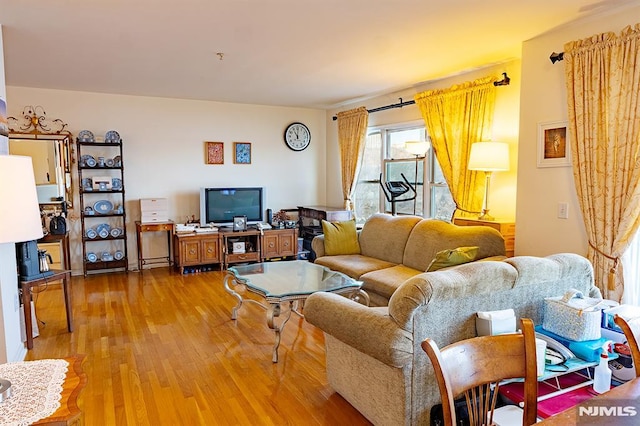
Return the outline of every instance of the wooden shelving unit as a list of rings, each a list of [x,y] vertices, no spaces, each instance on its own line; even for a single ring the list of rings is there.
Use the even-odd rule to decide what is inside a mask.
[[[79,193],[81,218],[83,272],[86,277],[89,271],[128,270],[124,168],[122,142],[85,142],[78,140],[77,144]],[[115,189],[90,189],[82,183],[86,180],[104,176],[120,179],[121,185]],[[115,236],[110,233],[105,237],[97,236],[91,239],[87,232],[103,222],[109,225],[110,229],[117,228],[121,230],[120,234]],[[82,162],[85,155],[89,155],[95,159],[101,157],[109,160],[113,160],[118,157],[120,161],[113,164],[109,161],[103,165],[99,164],[92,166]],[[94,210],[95,203],[101,200],[106,200],[112,203],[113,210],[101,213]],[[87,258],[90,253],[94,253],[98,257],[94,262]]]

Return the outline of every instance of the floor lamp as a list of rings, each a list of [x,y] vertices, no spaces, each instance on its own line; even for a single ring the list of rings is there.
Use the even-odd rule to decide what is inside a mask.
[[[495,218],[489,215],[489,190],[491,174],[496,171],[505,171],[509,170],[509,155],[508,144],[503,142],[477,142],[472,144],[468,164],[468,170],[485,171],[485,191],[483,203],[482,212],[478,219],[482,220],[493,221]]]
[[[415,180],[414,189],[416,192],[416,197],[414,198],[413,213],[415,216],[416,212],[417,193],[418,177],[418,160],[421,158],[425,158],[426,153],[429,148],[429,144],[427,142],[419,141],[406,141],[405,144],[405,150],[415,156]]]
[[[43,236],[42,225],[36,190],[34,174],[31,157],[8,155],[0,155],[0,244],[21,242],[39,239]],[[0,402],[11,396],[11,383],[7,380],[0,378]]]

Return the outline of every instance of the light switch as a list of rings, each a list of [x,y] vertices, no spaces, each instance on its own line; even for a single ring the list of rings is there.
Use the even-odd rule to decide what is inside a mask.
[[[568,203],[564,202],[560,202],[562,203],[558,203],[558,210],[557,217],[563,219],[568,219]]]

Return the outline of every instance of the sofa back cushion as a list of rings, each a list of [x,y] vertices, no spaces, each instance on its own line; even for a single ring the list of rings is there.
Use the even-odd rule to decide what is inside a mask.
[[[478,246],[478,252],[475,259],[481,259],[492,256],[504,256],[506,252],[503,236],[493,228],[482,226],[458,226],[444,221],[433,219],[423,219],[412,230],[407,242],[402,262],[404,265],[420,271],[426,271],[438,252],[468,246]]]
[[[375,214],[366,221],[360,233],[359,239],[361,254],[394,263],[398,264],[402,263],[408,238],[416,224],[422,220],[420,217],[412,216],[393,216],[386,214]]]

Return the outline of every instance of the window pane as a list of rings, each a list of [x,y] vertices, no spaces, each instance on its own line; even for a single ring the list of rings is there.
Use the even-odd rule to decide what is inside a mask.
[[[443,175],[443,173],[435,155],[433,155],[433,183],[440,184],[446,184],[446,181]]]
[[[442,186],[435,185],[431,187],[432,193],[432,217],[436,219],[450,221],[455,208],[455,204],[448,188],[446,185]]]
[[[386,181],[398,181],[405,182],[400,173],[404,175],[412,186],[416,187],[416,200],[400,201],[396,201],[396,213],[422,215],[423,209],[422,195],[423,191],[423,171],[424,161],[420,160],[417,162],[418,170],[417,176],[418,180],[418,184],[416,186],[416,161],[389,161],[385,162],[386,172]],[[396,198],[398,200],[405,200],[411,196],[412,192],[410,191]],[[391,213],[392,207],[390,202],[385,201],[385,210]]]
[[[359,182],[355,191],[356,223],[359,224],[363,224],[371,216],[379,211],[380,199],[380,188],[377,178],[375,182]]]
[[[379,176],[381,171],[382,147],[382,137],[379,132],[368,135],[365,142],[365,148],[358,178],[358,181],[366,181],[379,180]]]
[[[388,141],[389,141],[387,157],[389,159],[394,159],[413,158],[416,156],[405,150],[405,142],[410,141],[425,141],[425,130],[423,126],[419,128],[396,130],[390,130],[388,133]]]

